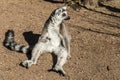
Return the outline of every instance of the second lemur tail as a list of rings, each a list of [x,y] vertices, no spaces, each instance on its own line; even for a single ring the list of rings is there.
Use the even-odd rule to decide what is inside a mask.
[[[3,43],[5,47],[9,48],[11,50],[19,52],[28,53],[30,51],[30,47],[29,46],[25,46],[18,43],[14,40],[14,31],[12,30],[8,30],[5,34],[5,38],[4,43]]]

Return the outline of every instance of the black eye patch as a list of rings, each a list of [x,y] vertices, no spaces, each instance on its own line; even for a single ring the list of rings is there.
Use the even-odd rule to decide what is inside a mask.
[[[67,11],[64,9],[62,9],[62,12]]]
[[[66,15],[67,14],[63,13],[62,16],[65,17]]]

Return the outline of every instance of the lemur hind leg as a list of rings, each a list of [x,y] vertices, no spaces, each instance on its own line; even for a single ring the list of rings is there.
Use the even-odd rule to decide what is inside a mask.
[[[32,55],[30,60],[26,60],[23,62],[22,63],[23,66],[27,68],[31,67],[32,64],[36,64],[37,61],[40,55],[44,53],[44,48],[43,50],[44,45],[40,43],[40,45],[38,42],[38,45],[37,43],[33,49],[32,53],[30,54]]]
[[[64,76],[65,76],[66,72],[64,71],[63,66],[66,62],[68,54],[66,49],[62,47],[63,48],[59,48],[59,49],[55,51],[55,53],[57,56],[57,62],[54,68],[53,69],[54,71],[58,71],[59,72]]]

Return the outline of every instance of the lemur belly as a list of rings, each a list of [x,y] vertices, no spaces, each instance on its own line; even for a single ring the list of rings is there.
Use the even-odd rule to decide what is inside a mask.
[[[58,47],[60,44],[60,39],[59,34],[54,30],[49,31],[49,34],[48,34],[51,40],[50,41],[53,46]]]

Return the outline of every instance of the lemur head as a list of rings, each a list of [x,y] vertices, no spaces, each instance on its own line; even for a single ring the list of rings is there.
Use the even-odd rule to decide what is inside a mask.
[[[55,10],[54,11],[54,15],[57,19],[62,21],[65,20],[69,20],[70,18],[67,13],[67,9],[66,11],[67,7],[65,5],[64,7],[58,8]]]

